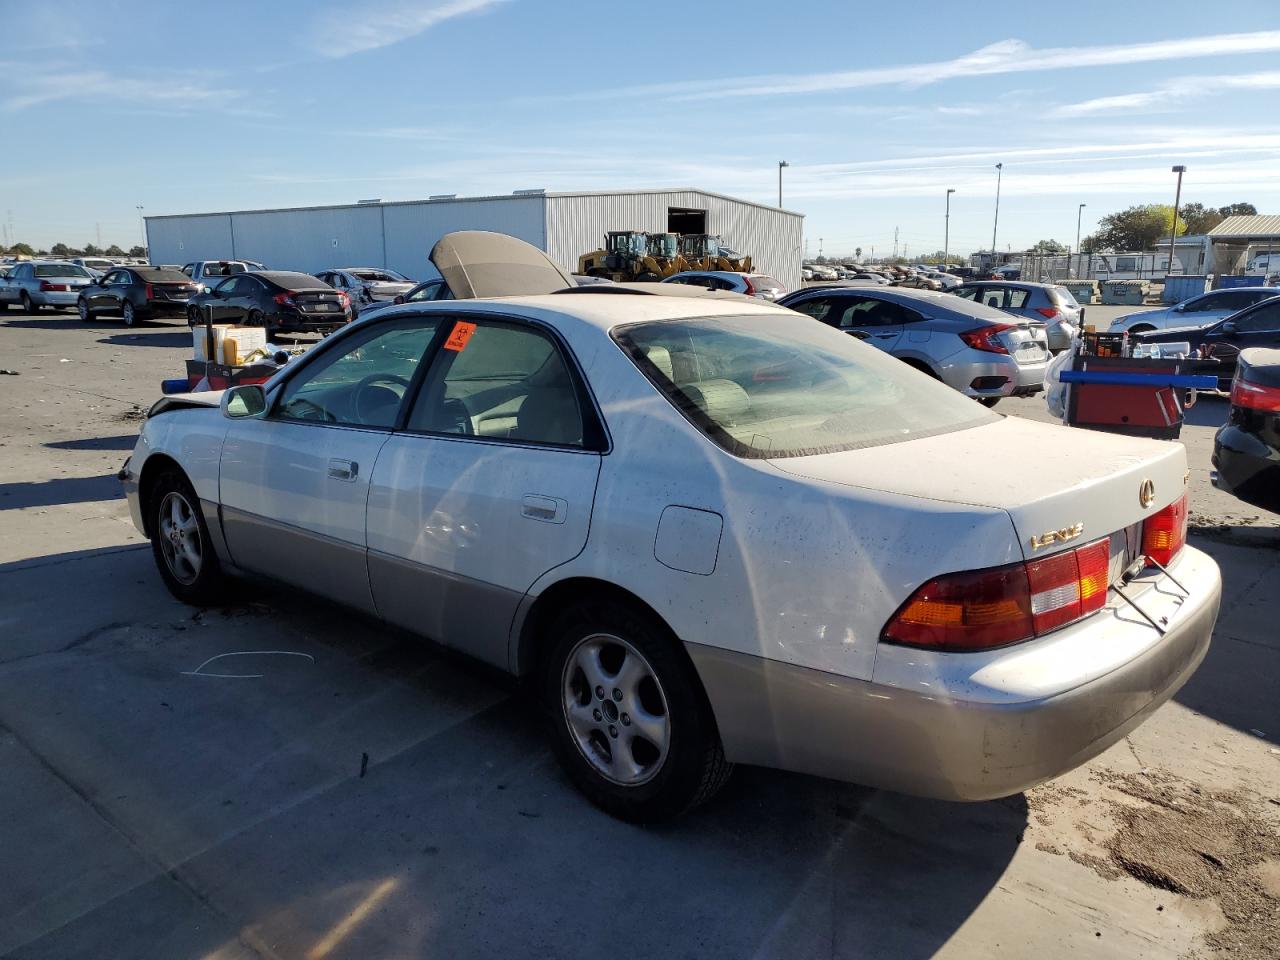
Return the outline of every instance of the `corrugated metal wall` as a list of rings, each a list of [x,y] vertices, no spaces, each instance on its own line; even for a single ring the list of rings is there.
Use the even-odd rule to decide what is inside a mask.
[[[214,259],[228,256],[232,245],[231,215],[226,214],[156,218],[147,218],[146,227],[149,255],[154,264],[182,264],[201,259]]]
[[[387,266],[417,280],[435,274],[426,259],[434,243],[447,232],[464,229],[491,230],[517,236],[542,248],[567,269],[576,269],[580,255],[599,247],[607,230],[634,229],[665,232],[669,206],[707,211],[707,232],[720,235],[732,249],[752,255],[756,269],[774,276],[792,289],[799,287],[803,220],[800,215],[689,190],[653,193],[593,194],[513,196],[146,218],[149,249],[152,262],[183,264],[194,260],[239,257],[260,261],[273,268],[312,272],[340,266]]]
[[[547,252],[565,267],[576,270],[580,255],[601,247],[604,231],[632,229],[654,232],[666,231],[669,206],[707,210],[707,233],[720,235],[728,246],[753,258],[754,268],[775,277],[791,289],[801,286],[802,236],[803,218],[797,214],[694,191],[675,191],[659,193],[553,195],[547,197]]]
[[[427,261],[430,250],[444,234],[458,230],[487,230],[509,234],[541,247],[545,245],[544,198],[539,196],[423,202],[385,205],[387,263],[383,265],[416,279],[436,274]]]

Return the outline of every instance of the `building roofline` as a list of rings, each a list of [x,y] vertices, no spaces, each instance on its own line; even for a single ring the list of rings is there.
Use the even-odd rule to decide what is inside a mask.
[[[437,199],[417,199],[368,203],[353,203],[193,212],[143,216],[145,221],[157,221],[173,219],[330,210],[367,209],[373,210],[389,207],[499,201],[540,201],[551,198],[610,196],[657,195],[680,193],[693,193],[751,207],[801,218],[806,215],[795,211],[695,188],[673,188],[606,191],[551,191],[539,193],[489,195],[469,197],[462,196]]]

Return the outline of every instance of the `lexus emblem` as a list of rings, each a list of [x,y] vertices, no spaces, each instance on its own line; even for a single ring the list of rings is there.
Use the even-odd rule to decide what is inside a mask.
[[[1140,504],[1143,508],[1147,508],[1151,506],[1155,499],[1155,489],[1153,481],[1149,479],[1144,479],[1141,483],[1139,489],[1139,498]]]

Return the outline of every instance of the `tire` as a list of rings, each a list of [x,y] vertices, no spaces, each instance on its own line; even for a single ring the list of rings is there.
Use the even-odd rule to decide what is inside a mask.
[[[40,308],[32,302],[29,294],[25,290],[20,294],[21,304],[24,312],[30,314],[34,314],[38,312]]]
[[[153,558],[168,590],[179,601],[198,606],[216,604],[227,595],[227,579],[222,570],[196,495],[188,480],[178,469],[166,469],[151,486],[147,501]]]
[[[139,318],[131,302],[127,300],[122,303],[121,311],[122,321],[126,327],[133,327]]]
[[[1000,397],[983,397],[979,398],[976,398],[980,403],[986,407],[991,408],[997,405],[1002,398]]]
[[[553,748],[568,777],[596,806],[621,819],[636,823],[658,822],[676,817],[711,798],[727,782],[733,766],[726,761],[710,707],[687,655],[667,629],[645,613],[617,603],[593,602],[571,607],[553,621],[546,636],[548,650],[541,667],[540,686]]]
[[[193,307],[189,307],[187,313],[187,320],[189,327],[193,328],[199,325],[202,325],[203,321],[197,308]]]
[[[255,309],[249,312],[246,319],[246,325],[260,327],[265,327],[265,318],[263,312]]]
[[[87,323],[92,321],[93,317],[93,312],[84,298],[80,298],[77,303],[77,310],[81,321]]]

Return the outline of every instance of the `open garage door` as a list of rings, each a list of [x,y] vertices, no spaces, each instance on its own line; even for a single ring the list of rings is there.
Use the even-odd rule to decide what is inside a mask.
[[[668,215],[667,232],[681,234],[693,234],[697,235],[707,233],[707,211],[703,209],[668,207]]]

